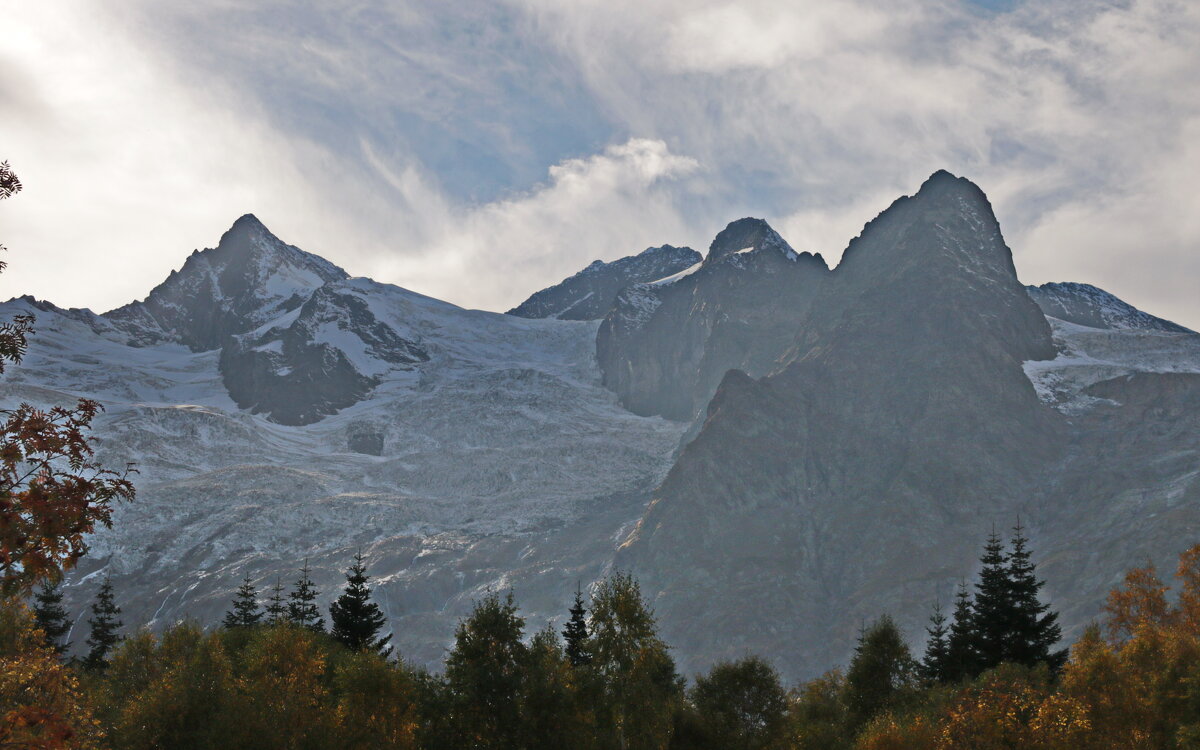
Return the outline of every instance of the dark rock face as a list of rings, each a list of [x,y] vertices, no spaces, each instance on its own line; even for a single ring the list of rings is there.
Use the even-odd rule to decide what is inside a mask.
[[[804,314],[792,319],[793,340],[773,373],[757,379],[735,370],[724,376],[696,438],[685,447],[636,530],[618,554],[618,565],[641,576],[665,625],[666,638],[699,667],[750,650],[778,655],[787,674],[808,675],[844,660],[861,620],[890,611],[915,633],[935,595],[947,602],[953,580],[970,572],[979,542],[993,521],[1005,529],[1029,503],[1043,497],[1044,483],[1067,452],[1067,421],[1040,401],[1021,368],[1024,360],[1053,358],[1056,354],[1047,321],[1017,279],[1010,255],[985,196],[968,181],[938,172],[913,197],[901,198],[862,230],[835,271],[811,278]]]
[[[399,337],[390,327],[375,318],[364,300],[332,284],[316,289],[291,322],[258,335],[250,334],[234,337],[221,353],[220,368],[226,388],[239,407],[255,413],[267,413],[273,421],[291,425],[309,424],[361,400],[379,382],[379,377],[391,364],[406,369],[430,358],[418,344]],[[353,361],[352,352],[360,352],[359,362]]]
[[[1175,333],[1191,333],[1190,329],[1141,311],[1103,290],[1088,284],[1066,282],[1027,287],[1027,291],[1047,316],[1094,328],[1154,330]]]
[[[372,314],[367,303],[342,282],[349,277],[340,267],[279,240],[251,214],[237,219],[215,248],[194,252],[181,268],[152,291],[147,298],[97,317],[91,325],[134,346],[173,341],[197,351],[220,350],[220,369],[226,389],[238,406],[288,425],[309,424],[361,400],[390,368],[406,369],[429,358],[417,343],[403,338]]]
[[[771,372],[780,356],[795,342],[812,300],[829,270],[820,256],[796,252],[763,220],[746,218],[732,223],[715,238],[703,263],[691,273],[651,284],[632,285],[620,293],[597,333],[597,354],[605,385],[618,394],[622,404],[635,413],[689,420],[708,402],[726,371],[736,368],[757,376]]]
[[[529,318],[554,318],[566,320],[596,320],[604,317],[611,308],[619,292],[631,284],[649,282],[668,277],[695,265],[702,260],[702,256],[690,248],[664,245],[650,248],[635,256],[629,256],[607,263],[597,260],[578,273],[553,286],[535,293],[520,305],[510,310],[508,314]]]

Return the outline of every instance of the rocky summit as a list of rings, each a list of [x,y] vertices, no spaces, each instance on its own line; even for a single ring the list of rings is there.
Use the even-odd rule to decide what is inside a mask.
[[[794,249],[761,218],[740,218],[716,236],[705,255],[667,245],[587,268],[503,314],[466,310],[393,286],[356,277],[275,237],[251,215],[239,219],[214,248],[195,252],[144,300],[101,315],[22,297],[6,302],[0,313],[38,316],[29,355],[0,379],[0,401],[52,404],[90,396],[108,407],[97,426],[102,461],[139,464],[139,497],[91,539],[92,551],[65,584],[68,605],[81,612],[100,574],[112,576],[128,621],[158,626],[188,616],[215,623],[245,574],[261,589],[293,580],[306,557],[326,603],[355,551],[363,550],[402,655],[420,663],[439,665],[457,620],[487,591],[512,588],[532,628],[563,619],[574,588],[619,567],[640,578],[684,672],[749,652],[766,655],[790,678],[808,677],[846,660],[862,621],[890,612],[917,644],[932,602],[948,603],[960,578],[972,576],[982,538],[1021,520],[1069,639],[1099,612],[1103,597],[1130,565],[1152,559],[1165,568],[1200,526],[1200,336],[1082,283],[1024,286],[985,193],[966,180],[941,171],[867,223],[832,270],[821,256]]]

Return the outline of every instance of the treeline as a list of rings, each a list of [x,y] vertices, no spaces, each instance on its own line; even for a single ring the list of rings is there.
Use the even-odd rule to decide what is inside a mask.
[[[1200,748],[1200,545],[1181,555],[1174,604],[1153,568],[1135,568],[1109,597],[1105,624],[1089,628],[1068,654],[1055,648],[1060,636],[1055,616],[1042,601],[1026,541],[1019,527],[1006,545],[993,534],[984,547],[981,575],[972,588],[962,585],[949,621],[935,608],[921,659],[915,656],[887,615],[864,628],[849,665],[787,690],[768,661],[755,656],[720,664],[687,682],[680,675],[635,579],[619,573],[598,582],[587,599],[578,591],[564,627],[529,633],[511,594],[488,593],[459,624],[441,674],[415,668],[390,653],[381,615],[371,601],[364,560],[356,557],[326,629],[305,606],[307,570],[286,598],[277,584],[264,603],[246,580],[221,626],[207,631],[194,623],[179,623],[158,636],[143,630],[112,646],[101,661],[64,662],[30,608],[10,600],[0,617],[1,746],[105,748],[568,748],[924,749],[959,748]]]

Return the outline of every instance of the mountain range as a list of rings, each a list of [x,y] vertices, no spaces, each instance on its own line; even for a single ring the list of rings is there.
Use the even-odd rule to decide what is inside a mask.
[[[832,269],[820,255],[795,250],[762,219],[739,218],[717,235],[705,254],[665,244],[609,263],[599,261],[503,314],[466,309],[361,277],[280,240],[250,214],[237,220],[214,248],[195,252],[145,299],[100,315],[22,296],[0,306],[0,317],[32,312],[38,321],[28,356],[0,380],[0,403],[60,404],[85,395],[107,406],[96,431],[102,461],[137,464],[139,496],[90,540],[92,551],[66,581],[67,603],[81,616],[99,575],[112,577],[128,623],[164,624],[186,616],[216,623],[244,574],[263,589],[292,582],[306,559],[326,601],[335,596],[351,556],[362,549],[402,654],[419,663],[439,665],[457,620],[486,591],[512,588],[532,627],[563,618],[573,590],[619,568],[638,575],[685,672],[752,651],[769,657],[788,678],[806,677],[845,661],[862,622],[889,611],[917,644],[933,601],[949,602],[961,577],[971,577],[984,536],[1020,522],[1031,537],[1046,591],[1071,635],[1098,614],[1105,593],[1130,565],[1152,559],[1166,566],[1200,527],[1200,336],[1083,283],[1023,286],[986,195],[970,181],[940,171],[867,224]]]

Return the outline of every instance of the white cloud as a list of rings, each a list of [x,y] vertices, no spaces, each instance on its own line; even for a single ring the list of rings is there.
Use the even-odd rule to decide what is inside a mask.
[[[0,124],[5,152],[29,187],[0,209],[11,268],[0,280],[3,293],[32,292],[64,303],[108,307],[142,295],[193,247],[211,245],[236,215],[252,210],[285,239],[363,273],[472,306],[503,309],[597,257],[609,259],[664,242],[702,247],[726,221],[748,214],[766,216],[799,248],[823,251],[831,261],[868,219],[939,167],[970,177],[989,192],[1025,281],[1084,279],[1192,326],[1200,326],[1200,301],[1195,297],[1200,95],[1200,4],[1168,0],[1132,0],[1124,3],[1026,2],[1007,14],[980,13],[955,0],[828,1],[512,0],[486,7],[419,0],[399,7],[363,0],[326,3],[228,0],[214,6],[144,0],[122,15],[102,4],[65,0],[6,8],[7,33],[0,40]],[[480,174],[500,181],[502,190],[466,195]],[[494,166],[463,173],[462,163]]]
[[[726,3],[689,8],[669,26],[662,56],[663,69],[670,71],[697,71],[719,73],[745,68],[771,68],[800,59],[812,60],[824,56],[849,44],[869,42],[888,27],[888,19],[881,11],[835,0],[803,7],[775,2],[748,2]]]
[[[610,260],[689,233],[675,206],[669,185],[695,173],[699,165],[689,157],[672,154],[662,141],[634,139],[609,147],[601,154],[569,160],[549,168],[549,182],[525,194],[441,216],[427,227],[430,237],[418,256],[394,255],[377,263],[375,274],[384,279],[404,279],[405,285],[466,305],[500,309],[517,304],[530,290],[554,283],[597,258]]]

